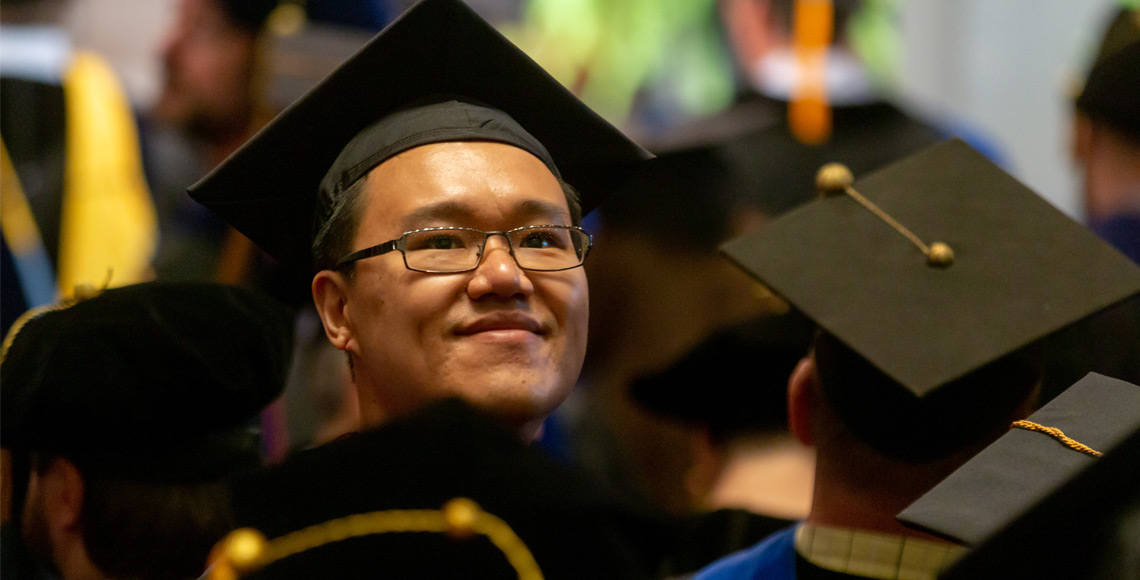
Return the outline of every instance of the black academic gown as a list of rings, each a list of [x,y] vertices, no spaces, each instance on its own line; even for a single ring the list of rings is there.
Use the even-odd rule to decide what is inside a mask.
[[[19,536],[19,530],[11,524],[0,525],[0,570],[4,578],[24,580],[56,580],[57,576],[50,573],[32,557]]]

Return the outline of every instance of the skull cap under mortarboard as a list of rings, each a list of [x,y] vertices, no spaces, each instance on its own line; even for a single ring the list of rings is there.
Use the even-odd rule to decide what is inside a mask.
[[[293,104],[189,191],[191,196],[215,212],[290,269],[308,271],[315,224],[326,219],[347,181],[406,149],[438,141],[483,140],[505,142],[532,152],[581,193],[584,213],[593,208],[630,167],[650,155],[582,103],[576,97],[459,0],[424,0],[402,15],[306,95]],[[437,120],[402,114],[397,126],[381,122],[393,114],[424,106],[440,107]],[[388,137],[370,144],[370,149],[350,151],[345,146],[366,142],[386,132]]]
[[[850,195],[840,193],[823,196],[721,247],[727,256],[863,358],[921,399],[940,387],[1016,351],[1069,324],[1140,292],[1140,268],[962,142],[954,139],[929,148],[854,182],[852,188],[932,248],[942,241],[952,249],[953,264],[935,267],[913,242]]]
[[[107,290],[97,296],[31,318],[16,333],[2,363],[2,435],[5,448],[61,454],[85,468],[137,481],[190,483],[209,480],[237,469],[258,465],[259,438],[247,428],[260,410],[282,392],[292,346],[292,318],[289,311],[266,297],[239,288],[206,284],[146,283]]]

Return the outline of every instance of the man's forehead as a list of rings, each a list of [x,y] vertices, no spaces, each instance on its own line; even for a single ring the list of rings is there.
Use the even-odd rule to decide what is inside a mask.
[[[527,149],[514,144],[490,139],[458,139],[426,143],[411,147],[389,157],[367,172],[369,176],[410,169],[428,170],[441,175],[453,168],[481,166],[486,169],[493,169],[507,174],[514,179],[520,169],[533,172],[533,176],[556,181],[560,179],[546,161]]]
[[[452,225],[464,225],[477,222],[488,216],[488,203],[494,204],[493,208],[496,213],[508,221],[508,225],[502,227],[513,227],[536,222],[569,225],[570,213],[564,199],[560,201],[530,198],[505,199],[501,197],[477,195],[461,200],[453,199],[419,206],[399,217],[401,224],[407,229],[443,224]]]
[[[560,182],[544,163],[528,151],[503,143],[476,141],[451,141],[424,145],[408,150],[380,164],[367,175],[365,188],[369,191],[369,206],[366,213],[380,219],[396,220],[407,229],[445,224],[460,225],[491,217],[501,217],[508,220],[563,222],[570,219],[570,211]]]

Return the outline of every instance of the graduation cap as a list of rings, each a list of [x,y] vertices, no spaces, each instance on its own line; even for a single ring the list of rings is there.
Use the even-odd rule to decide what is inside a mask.
[[[631,171],[622,186],[598,208],[605,227],[636,233],[639,237],[652,239],[656,246],[683,251],[714,252],[717,245],[728,237],[739,196],[731,183],[732,168],[714,147],[702,145],[667,151],[656,150],[657,156]]]
[[[918,398],[926,398],[943,386],[1018,350],[1060,328],[1140,292],[1140,268],[957,139],[934,146],[852,183],[850,173],[834,166],[819,176],[825,195],[722,247],[725,254],[841,342]]]
[[[1015,577],[1086,578],[1098,566],[1112,560],[1117,517],[1140,514],[1140,489],[1135,482],[1135,467],[1140,464],[1140,386],[1092,372],[1025,420],[1016,422],[1011,429],[899,514],[902,522],[977,548],[946,574],[950,578]]]
[[[1075,103],[1079,110],[1090,116],[1101,120],[1140,140],[1140,8],[1120,8],[1106,29],[1099,51],[1082,90]]]
[[[726,434],[742,432],[778,432],[786,429],[787,391],[788,379],[798,362],[809,351],[813,333],[812,324],[796,311],[781,314],[768,314],[718,329],[664,370],[635,379],[631,387],[631,396],[642,406],[656,413]],[[721,378],[709,381],[711,371]]]
[[[370,431],[358,433],[291,457],[284,463],[238,480],[233,493],[237,522],[269,538],[263,556],[254,558],[254,578],[306,578],[334,576],[341,578],[514,578],[535,567],[547,578],[646,577],[664,546],[657,522],[623,506],[581,479],[458,399],[448,399]],[[479,519],[498,529],[499,541],[487,526],[454,525]]]
[[[61,454],[84,469],[136,481],[182,483],[205,481],[258,463],[259,439],[247,428],[259,411],[282,391],[292,347],[291,312],[260,295],[237,288],[205,284],[146,283],[107,290],[97,296],[35,316],[15,330],[2,363],[2,436],[5,449]]]
[[[583,104],[578,99],[459,0],[424,0],[402,15],[306,95],[289,107],[228,159],[190,189],[191,196],[214,211],[288,267],[309,272],[314,225],[326,221],[344,189],[387,158],[411,147],[442,141],[487,140],[511,144],[531,152],[581,193],[583,210],[589,212],[626,169],[650,155]]]
[[[905,523],[970,546],[980,545],[1097,463],[1104,455],[1113,453],[1116,448],[1140,436],[1140,386],[1094,373],[1091,373],[1023,421],[1015,421],[1011,430],[975,456],[899,514],[898,518]],[[1129,474],[1117,473],[1118,477],[1128,478]]]
[[[224,11],[227,17],[235,24],[250,31],[257,32],[264,26],[271,13],[279,5],[279,0],[218,0],[218,4]]]

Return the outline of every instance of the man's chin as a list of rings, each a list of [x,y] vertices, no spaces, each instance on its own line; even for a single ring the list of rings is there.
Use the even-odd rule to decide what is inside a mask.
[[[529,383],[520,383],[515,378],[515,382],[491,384],[479,389],[472,389],[470,385],[457,394],[472,405],[490,415],[507,428],[527,435],[526,439],[532,439],[538,435],[539,429],[546,416],[555,410],[568,396],[570,390],[553,387],[537,389],[523,386]]]

